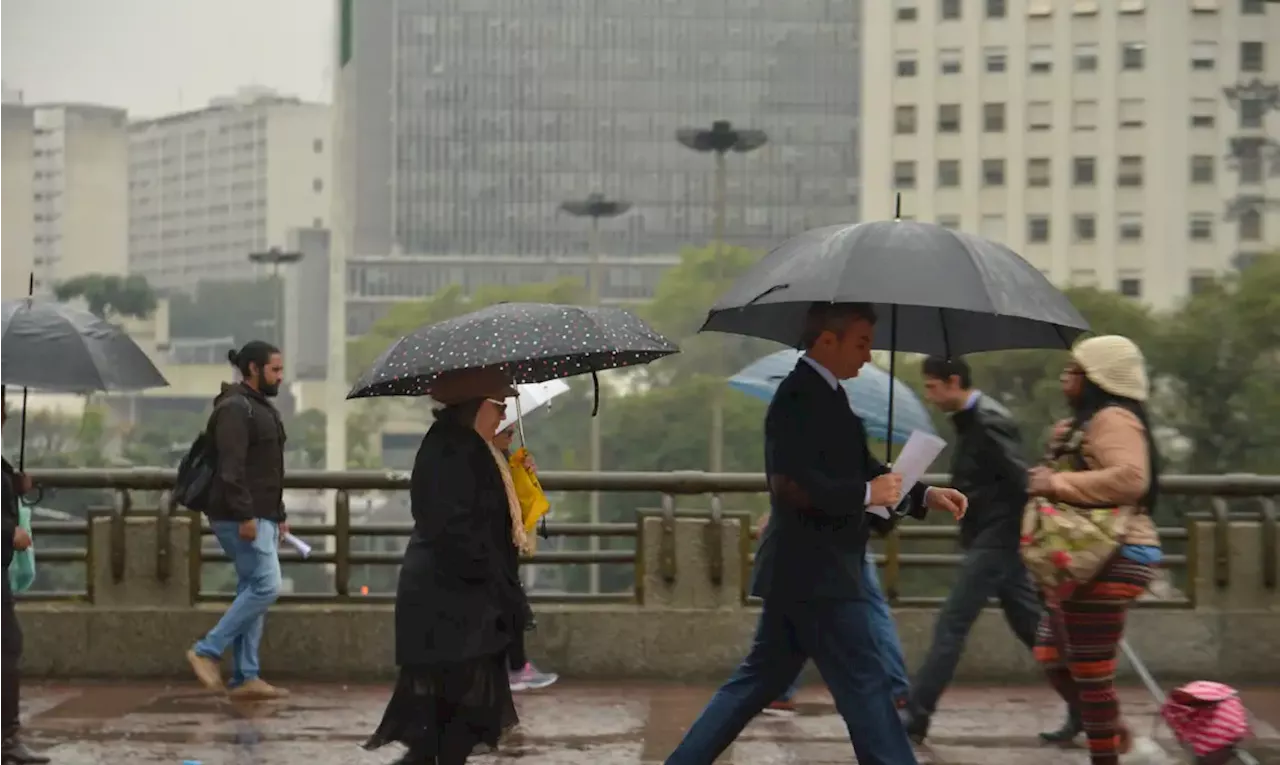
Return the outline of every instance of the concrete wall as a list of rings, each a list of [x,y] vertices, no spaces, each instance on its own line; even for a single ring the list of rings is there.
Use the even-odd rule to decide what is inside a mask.
[[[736,518],[725,519],[718,539],[708,532],[707,519],[674,518],[674,535],[664,538],[661,518],[644,519],[639,543],[643,601],[630,605],[553,605],[537,607],[539,626],[531,636],[532,657],[568,676],[594,678],[723,679],[746,653],[759,610],[741,604],[743,546]],[[168,678],[186,675],[184,651],[219,618],[222,605],[190,605],[189,529],[187,517],[173,519],[168,537],[169,579],[157,579],[157,526],[153,517],[130,518],[114,549],[108,519],[95,520],[90,542],[92,604],[62,605],[23,603],[18,610],[27,638],[24,666],[32,677]],[[1235,523],[1229,533],[1228,587],[1218,587],[1212,526],[1204,524],[1195,532],[1199,563],[1192,582],[1197,608],[1139,608],[1131,614],[1127,637],[1160,680],[1211,679],[1237,683],[1280,682],[1280,599],[1261,576],[1264,533],[1259,524]],[[322,605],[280,604],[269,615],[262,660],[272,677],[368,681],[394,673],[392,605]],[[997,611],[985,612],[970,637],[958,676],[962,680],[1039,682],[1040,676],[1027,651],[1016,642]],[[936,612],[929,609],[898,609],[898,628],[911,667],[918,667],[930,642]],[[712,582],[709,551],[719,547],[723,557],[719,584]],[[113,559],[121,566],[117,580]]]

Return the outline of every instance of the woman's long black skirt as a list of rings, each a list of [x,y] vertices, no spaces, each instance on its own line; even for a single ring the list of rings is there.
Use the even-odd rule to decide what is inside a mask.
[[[429,666],[401,666],[393,694],[378,728],[363,746],[371,751],[393,741],[409,747],[411,760],[448,765],[463,763],[479,743],[495,748],[502,734],[519,722],[509,684],[506,653],[501,653],[456,664]]]

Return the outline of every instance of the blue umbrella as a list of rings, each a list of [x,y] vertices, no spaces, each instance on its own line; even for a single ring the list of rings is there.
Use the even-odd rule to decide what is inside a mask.
[[[853,410],[862,418],[871,437],[880,441],[887,441],[890,382],[894,385],[893,443],[904,443],[913,431],[919,430],[931,434],[936,434],[931,417],[920,400],[910,388],[877,367],[868,364],[863,367],[856,378],[841,381]],[[790,373],[801,356],[801,352],[796,350],[783,350],[761,358],[744,368],[729,380],[730,386],[764,401],[771,401],[781,381]]]

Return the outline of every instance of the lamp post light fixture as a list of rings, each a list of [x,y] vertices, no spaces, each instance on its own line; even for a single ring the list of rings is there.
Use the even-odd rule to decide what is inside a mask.
[[[274,315],[274,344],[278,347],[282,347],[284,343],[281,321],[281,313],[283,297],[283,285],[280,279],[280,266],[296,263],[302,259],[303,253],[299,251],[285,251],[278,247],[273,247],[265,251],[251,252],[247,256],[250,262],[260,265],[270,265],[272,270],[272,277],[275,284],[275,296],[273,309]]]
[[[682,128],[676,131],[676,139],[689,149],[702,153],[714,153],[715,160],[714,199],[714,256],[717,283],[723,279],[724,242],[726,221],[727,187],[726,156],[728,152],[747,153],[764,146],[769,139],[765,131],[756,129],[735,129],[728,120],[715,120],[710,129]],[[711,472],[720,473],[723,469],[724,385],[713,388],[711,430],[709,459]],[[724,375],[722,346],[717,343],[712,360],[715,374]]]
[[[621,216],[631,209],[631,202],[608,199],[600,192],[593,192],[582,200],[571,200],[563,202],[558,209],[575,217],[587,217],[591,219],[589,242],[590,265],[588,286],[591,305],[599,306],[602,301],[603,273],[599,226],[601,220]],[[601,470],[601,432],[599,413],[590,418],[590,468],[593,473]],[[598,491],[592,491],[589,496],[589,510],[591,523],[600,524],[600,495]],[[590,592],[598,594],[600,586],[600,565],[594,562],[589,569]],[[599,548],[599,537],[592,536],[589,549],[596,552]]]

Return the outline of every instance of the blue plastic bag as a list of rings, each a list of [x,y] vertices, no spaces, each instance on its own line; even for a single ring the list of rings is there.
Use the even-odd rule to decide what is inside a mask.
[[[8,569],[9,580],[12,591],[17,592],[23,592],[29,589],[35,581],[36,575],[34,544],[25,550],[15,552],[13,559]],[[19,526],[31,534],[31,508],[23,502],[19,504]]]

